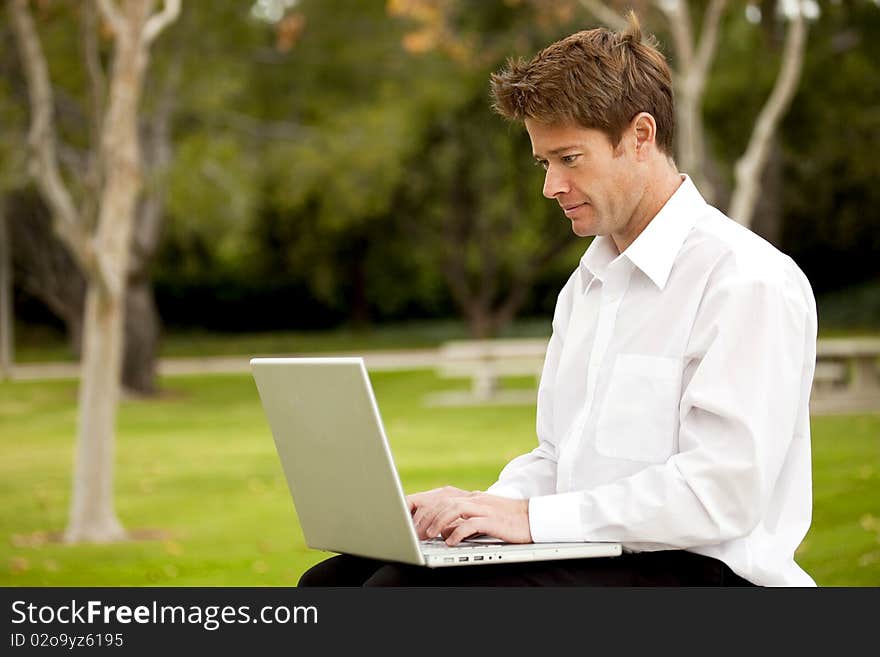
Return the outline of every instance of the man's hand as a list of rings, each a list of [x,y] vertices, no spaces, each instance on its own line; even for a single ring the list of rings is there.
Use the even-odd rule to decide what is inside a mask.
[[[449,487],[412,495],[407,498],[419,538],[424,539],[442,536],[448,545],[453,546],[473,535],[486,534],[511,543],[532,543],[528,514],[528,500],[509,499],[480,492],[469,492]]]
[[[428,491],[409,495],[406,498],[419,539],[424,540],[430,538],[435,538],[440,535],[439,531],[429,535],[426,531],[438,512],[448,500],[476,495],[481,492],[477,491],[470,492],[451,486],[446,486]]]

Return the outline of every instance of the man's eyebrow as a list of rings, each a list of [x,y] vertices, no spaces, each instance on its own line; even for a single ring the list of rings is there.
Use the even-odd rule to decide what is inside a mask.
[[[549,151],[548,155],[553,156],[565,151],[578,148],[577,144],[570,144],[572,145],[567,145],[556,148]],[[536,159],[542,159],[542,156],[536,153],[533,153],[533,157]]]

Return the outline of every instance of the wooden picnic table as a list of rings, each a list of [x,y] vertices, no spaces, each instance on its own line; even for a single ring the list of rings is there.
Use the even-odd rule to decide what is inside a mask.
[[[868,389],[880,388],[880,373],[877,366],[880,355],[880,338],[846,338],[844,339],[820,339],[817,343],[817,362],[822,361],[845,363],[851,366],[849,386],[853,388]]]
[[[536,383],[540,376],[548,340],[541,338],[516,339],[460,340],[447,342],[440,348],[437,372],[442,377],[470,378],[471,391],[452,391],[433,396],[429,403],[447,405],[493,403],[536,403],[535,390],[505,390],[500,382],[503,377],[518,376],[534,376]],[[811,399],[811,411],[817,414],[845,412],[870,412],[880,410],[880,338],[824,338],[817,341],[817,359]]]

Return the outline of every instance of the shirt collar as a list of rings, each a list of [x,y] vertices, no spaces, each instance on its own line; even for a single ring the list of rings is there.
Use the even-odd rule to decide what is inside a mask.
[[[603,281],[605,277],[605,272],[610,263],[617,259],[619,255],[612,239],[608,236],[596,236],[592,241],[581,259],[581,266],[586,270],[589,275]]]
[[[616,258],[625,256],[654,282],[659,289],[664,288],[672,267],[684,241],[697,220],[699,210],[706,203],[688,175],[682,174],[682,183],[633,243],[619,256],[611,236],[597,236],[590,245],[581,260],[581,264],[591,275],[603,280],[605,270]]]

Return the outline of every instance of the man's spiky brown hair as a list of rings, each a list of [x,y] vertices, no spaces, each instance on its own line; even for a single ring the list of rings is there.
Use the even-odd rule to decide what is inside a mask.
[[[504,69],[490,76],[494,110],[511,120],[523,121],[528,118],[541,123],[573,123],[583,127],[602,130],[616,147],[625,128],[639,112],[649,112],[657,123],[656,141],[659,149],[668,155],[672,155],[675,124],[672,82],[669,68],[653,37],[643,40],[639,21],[634,12],[629,12],[627,29],[619,33],[603,28],[581,31],[552,44],[540,52],[530,61],[509,59]]]

